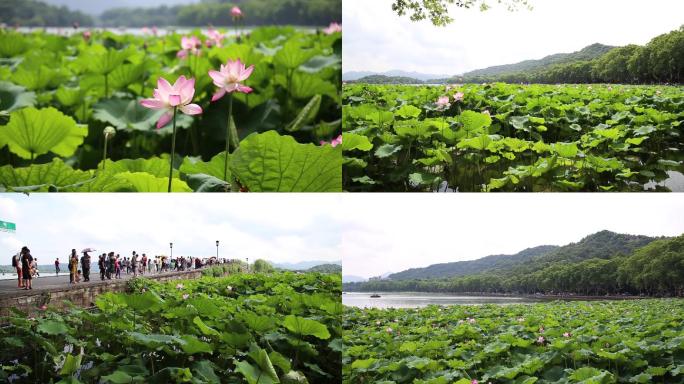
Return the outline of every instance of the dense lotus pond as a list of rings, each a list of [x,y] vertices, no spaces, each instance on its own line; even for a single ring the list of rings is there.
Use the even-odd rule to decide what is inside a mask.
[[[371,298],[372,293],[362,293],[355,292],[342,294],[342,305],[360,308],[415,308],[424,307],[430,305],[464,305],[487,304],[501,304],[532,303],[538,301],[529,298],[517,297],[491,296],[462,296],[445,294],[433,293],[401,292],[385,292],[379,293],[380,298]]]

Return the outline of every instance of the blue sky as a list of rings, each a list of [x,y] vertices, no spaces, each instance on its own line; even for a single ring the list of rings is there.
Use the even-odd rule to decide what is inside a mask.
[[[407,16],[399,18],[391,9],[392,0],[343,0],[344,33],[343,38],[343,72],[366,70],[380,72],[394,69],[433,74],[457,74],[494,65],[507,64],[529,59],[538,59],[551,54],[576,51],[596,42],[611,45],[644,44],[657,35],[676,29],[684,23],[684,0],[530,0],[534,10],[507,11],[502,7],[495,7],[483,13],[476,9],[466,10],[454,7],[451,14],[456,21],[447,27],[436,27],[427,21],[411,22]]]
[[[57,257],[63,258],[72,248],[81,249],[91,247],[103,252],[113,251],[128,256],[133,251],[155,255],[169,253],[169,242],[174,242],[174,255],[210,256],[216,254],[215,240],[220,240],[220,255],[224,257],[250,259],[262,258],[275,262],[293,262],[317,260],[340,261],[341,222],[338,212],[340,196],[327,194],[75,194],[0,194],[0,220],[17,223],[16,235],[0,232],[0,265],[10,264],[10,257],[24,245],[28,245],[41,264],[49,264]]]

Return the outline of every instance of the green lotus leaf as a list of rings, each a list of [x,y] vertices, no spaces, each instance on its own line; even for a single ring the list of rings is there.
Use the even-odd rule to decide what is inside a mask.
[[[295,371],[290,371],[282,377],[282,383],[285,384],[309,384],[308,380],[307,379],[301,372]]]
[[[37,328],[38,331],[49,335],[63,335],[69,333],[69,328],[65,325],[63,321],[57,320],[45,320],[40,323]]]
[[[164,177],[168,178],[170,163],[167,155],[163,157],[154,157],[146,159],[123,159],[115,162],[111,160],[107,159],[104,168],[102,162],[98,165],[98,169],[105,169],[108,172],[118,173],[127,172],[135,173],[138,172],[144,172],[159,178]],[[174,169],[174,176],[177,177],[179,172]]]
[[[29,68],[21,67],[11,75],[12,82],[23,86],[30,90],[40,90],[45,89],[58,74],[56,71],[44,65],[36,68]]]
[[[142,78],[142,76],[145,70],[145,65],[123,64],[112,71],[108,76],[109,85],[114,89],[120,89],[124,88],[133,83],[139,82]]]
[[[37,156],[51,152],[63,157],[71,156],[82,143],[88,132],[87,127],[78,125],[72,118],[53,108],[37,109],[31,107],[11,112],[9,124],[0,127],[0,135],[3,141],[9,145],[10,151],[25,159],[31,159]]]
[[[491,116],[484,113],[480,113],[473,111],[468,110],[461,113],[459,117],[459,121],[463,124],[463,129],[470,133],[478,132],[491,125],[492,121]]]
[[[168,177],[156,177],[148,173],[142,172],[136,172],[134,173],[128,172],[115,174],[115,177],[130,183],[136,192],[168,192]],[[172,192],[192,192],[192,189],[183,181],[173,177],[172,184]]]
[[[284,318],[283,324],[288,330],[299,335],[316,337],[320,339],[326,339],[330,338],[330,333],[325,325],[317,321],[293,315],[289,315]]]
[[[300,69],[305,72],[312,73],[316,73],[326,68],[338,68],[341,62],[340,58],[337,56],[324,56],[318,55],[313,57],[309,60],[300,66]]]
[[[111,73],[121,66],[127,58],[131,55],[131,51],[127,50],[121,50],[110,48],[105,50],[96,50],[94,49],[88,52],[84,57],[89,71],[96,74],[107,75]]]
[[[20,55],[29,49],[30,45],[25,36],[19,33],[2,33],[0,36],[0,57],[7,57],[12,58]]]
[[[217,368],[215,364],[208,360],[202,360],[194,363],[192,369],[193,374],[193,378],[199,379],[202,383],[211,384],[220,384],[221,382],[220,378],[216,375],[215,368]]]
[[[291,82],[291,88],[290,88],[292,96],[297,99],[309,99],[317,95],[325,95],[330,97],[333,99],[338,99],[337,87],[332,83],[323,79],[316,75],[312,74],[298,72],[293,75]]]
[[[120,370],[118,370],[109,375],[102,376],[102,380],[107,383],[120,384],[128,384],[133,382],[133,377],[126,373]]]
[[[373,145],[367,137],[362,135],[351,133],[343,133],[342,148],[344,152],[354,150],[358,150],[366,152],[370,151],[373,147]]]
[[[51,188],[65,187],[84,182],[92,178],[91,172],[76,170],[67,165],[60,159],[53,159],[51,163],[34,165],[29,167],[19,168],[14,168],[8,165],[0,168],[0,185],[6,189],[18,191],[23,190],[46,191]]]
[[[281,66],[289,70],[295,70],[312,58],[317,52],[312,49],[304,49],[301,43],[295,40],[291,40],[282,46],[273,59],[275,65]]]
[[[211,335],[217,336],[221,334],[216,330],[210,327],[203,322],[201,318],[197,316],[193,318],[193,323],[197,326],[201,333],[208,336],[213,336]]]
[[[69,376],[74,374],[80,369],[83,355],[79,354],[80,355],[75,355],[67,354],[63,365],[59,373],[62,375]]]
[[[405,119],[414,119],[419,117],[421,113],[420,109],[412,105],[407,104],[395,111],[395,115],[399,116]]]
[[[36,102],[36,94],[33,92],[29,92],[23,87],[15,85],[9,82],[0,81],[0,111],[6,111],[10,112],[21,108],[34,106]]]
[[[95,104],[93,108],[93,118],[100,121],[111,124],[117,129],[130,130],[149,131],[155,129],[157,121],[164,112],[143,107],[137,100],[113,99],[108,99]]]
[[[197,158],[185,157],[179,170],[182,174],[190,175],[197,174],[203,174],[215,177],[220,180],[224,180],[225,158],[226,154],[225,151],[216,155],[208,162],[204,162]],[[227,177],[229,181],[231,176],[229,167]]]
[[[85,91],[78,87],[74,88],[65,87],[61,87],[55,92],[55,96],[59,102],[61,104],[66,107],[71,107],[83,102],[85,95]]]
[[[183,341],[181,344],[181,349],[187,354],[191,355],[201,353],[213,353],[214,349],[210,344],[203,341],[192,335],[184,335],[179,337]]]
[[[232,156],[230,167],[234,177],[243,185],[253,192],[271,191],[304,192],[330,192],[341,191],[341,175],[342,155],[340,146],[334,148],[330,145],[318,146],[311,144],[299,144],[291,136],[280,136],[276,131],[270,131],[260,134],[252,134],[242,141],[239,148]]]

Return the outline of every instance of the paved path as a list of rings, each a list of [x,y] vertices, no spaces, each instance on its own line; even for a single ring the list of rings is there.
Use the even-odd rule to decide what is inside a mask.
[[[52,290],[73,288],[124,281],[133,278],[133,273],[127,275],[123,272],[120,279],[114,279],[101,281],[99,272],[97,270],[94,274],[91,270],[90,281],[84,283],[81,277],[81,283],[75,284],[69,284],[69,275],[64,276],[44,275],[46,276],[32,279],[33,290],[26,291],[17,287],[17,279],[7,280],[0,280],[0,298],[42,293],[43,292]],[[172,272],[146,274],[141,276],[150,277],[162,276],[180,273],[177,271],[170,271]]]

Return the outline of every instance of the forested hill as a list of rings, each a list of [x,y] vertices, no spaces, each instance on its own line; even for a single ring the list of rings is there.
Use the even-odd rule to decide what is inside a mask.
[[[345,283],[343,289],[347,291],[404,291],[533,294],[538,293],[555,294],[559,293],[585,295],[636,294],[672,296],[684,296],[684,235],[673,238],[664,238],[619,234],[607,231],[601,231],[574,243],[531,257],[525,257],[506,268],[492,268],[482,272],[450,277],[375,280],[363,283]]]
[[[474,260],[435,264],[424,268],[414,268],[390,275],[389,279],[396,280],[419,279],[441,278],[448,277],[456,277],[480,273],[496,269],[501,269],[510,268],[518,265],[525,260],[548,253],[558,248],[557,246],[544,245],[536,247],[529,248],[512,255],[493,255]]]
[[[462,77],[491,76],[546,69],[552,65],[557,64],[567,63],[585,60],[591,60],[599,57],[617,47],[595,43],[584,48],[579,51],[571,53],[561,53],[550,55],[538,60],[528,60],[513,64],[494,66],[465,73]]]

